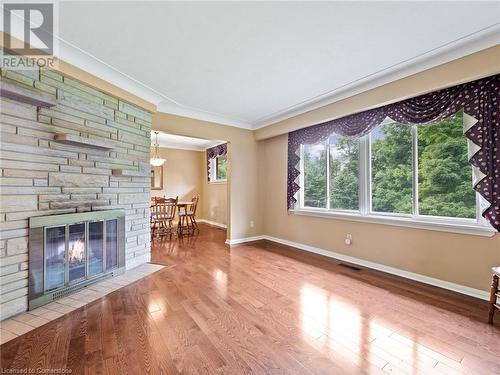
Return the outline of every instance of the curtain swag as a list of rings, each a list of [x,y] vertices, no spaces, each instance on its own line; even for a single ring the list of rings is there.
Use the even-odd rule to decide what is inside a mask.
[[[211,159],[213,159],[217,157],[218,156],[223,156],[227,154],[227,143],[225,143],[207,149],[206,152],[207,158],[207,178],[210,183],[210,169]]]
[[[464,134],[469,144],[469,163],[473,166],[474,178],[474,189],[482,196],[483,216],[496,230],[500,232],[500,88],[500,73],[493,76],[448,88],[413,98],[294,131],[288,134],[288,166],[287,203],[288,209],[292,209],[297,201],[295,197],[300,188],[297,182],[300,172],[298,168],[300,160],[299,150],[301,144],[314,144],[325,140],[334,133],[344,136],[363,136],[379,125],[388,117],[397,122],[410,125],[425,125],[448,118],[462,109],[464,110]]]

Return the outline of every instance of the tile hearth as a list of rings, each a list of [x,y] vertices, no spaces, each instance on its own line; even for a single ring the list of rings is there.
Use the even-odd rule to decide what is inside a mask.
[[[0,345],[28,332],[40,326],[58,318],[74,310],[98,299],[112,292],[130,284],[151,274],[164,268],[162,265],[148,263],[139,266],[127,271],[123,274],[91,285],[75,293],[35,309],[0,322]]]

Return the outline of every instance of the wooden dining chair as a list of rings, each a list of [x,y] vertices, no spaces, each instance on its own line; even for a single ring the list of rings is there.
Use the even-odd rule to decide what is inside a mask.
[[[493,320],[496,310],[499,309],[500,311],[500,300],[499,302],[500,294],[500,288],[499,284],[500,276],[500,267],[492,267],[492,281],[490,297],[489,308],[489,314],[488,323],[493,325]]]
[[[151,205],[154,205],[156,202],[161,200],[165,198],[163,195],[163,197],[159,196],[152,196],[151,199]]]
[[[179,211],[178,216],[179,216],[178,231],[182,235],[183,228],[188,228],[188,234],[192,230],[193,234],[196,229],[199,233],[199,228],[195,217],[197,209],[197,206],[199,202],[199,196],[192,197],[191,204],[186,209],[185,211]]]
[[[160,236],[167,235],[171,237],[174,232],[173,220],[175,219],[175,215],[177,207],[178,198],[157,198],[155,204],[152,208],[152,237],[155,233]]]

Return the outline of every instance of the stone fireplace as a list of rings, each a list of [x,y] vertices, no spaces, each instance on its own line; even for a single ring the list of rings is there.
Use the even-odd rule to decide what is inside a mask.
[[[95,282],[123,273],[125,269],[125,212],[121,210],[111,210],[82,213],[34,217],[29,220],[29,282],[28,305],[30,310],[65,296]]]
[[[110,277],[124,268],[128,270],[150,260],[149,204],[150,198],[150,139],[152,114],[140,106],[104,91],[101,87],[92,86],[60,72],[45,70],[14,71],[0,68],[0,124],[2,135],[0,139],[0,169],[2,173],[0,195],[0,320],[5,320],[45,302],[102,277]],[[115,231],[117,235],[117,257],[107,237]]]

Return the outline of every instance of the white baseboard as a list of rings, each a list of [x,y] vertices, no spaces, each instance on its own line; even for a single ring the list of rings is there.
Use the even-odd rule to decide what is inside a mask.
[[[230,245],[265,239],[270,241],[288,246],[305,251],[321,255],[376,270],[416,281],[456,292],[485,300],[489,300],[489,293],[485,291],[450,282],[435,278],[407,271],[381,264],[358,258],[335,252],[295,242],[266,235],[261,236],[250,237],[239,239],[227,240],[226,243]]]
[[[240,244],[248,242],[256,241],[260,240],[267,239],[267,236],[264,236],[263,235],[259,236],[249,237],[237,239],[227,239],[225,243],[229,245],[233,245]]]
[[[127,260],[126,261],[126,270],[129,270],[138,266],[142,264],[150,262],[151,258],[151,253],[149,252],[137,257],[131,258]]]
[[[203,223],[217,227],[225,229],[227,229],[227,225],[225,224],[220,223],[204,219],[197,219],[198,224],[199,223]]]

